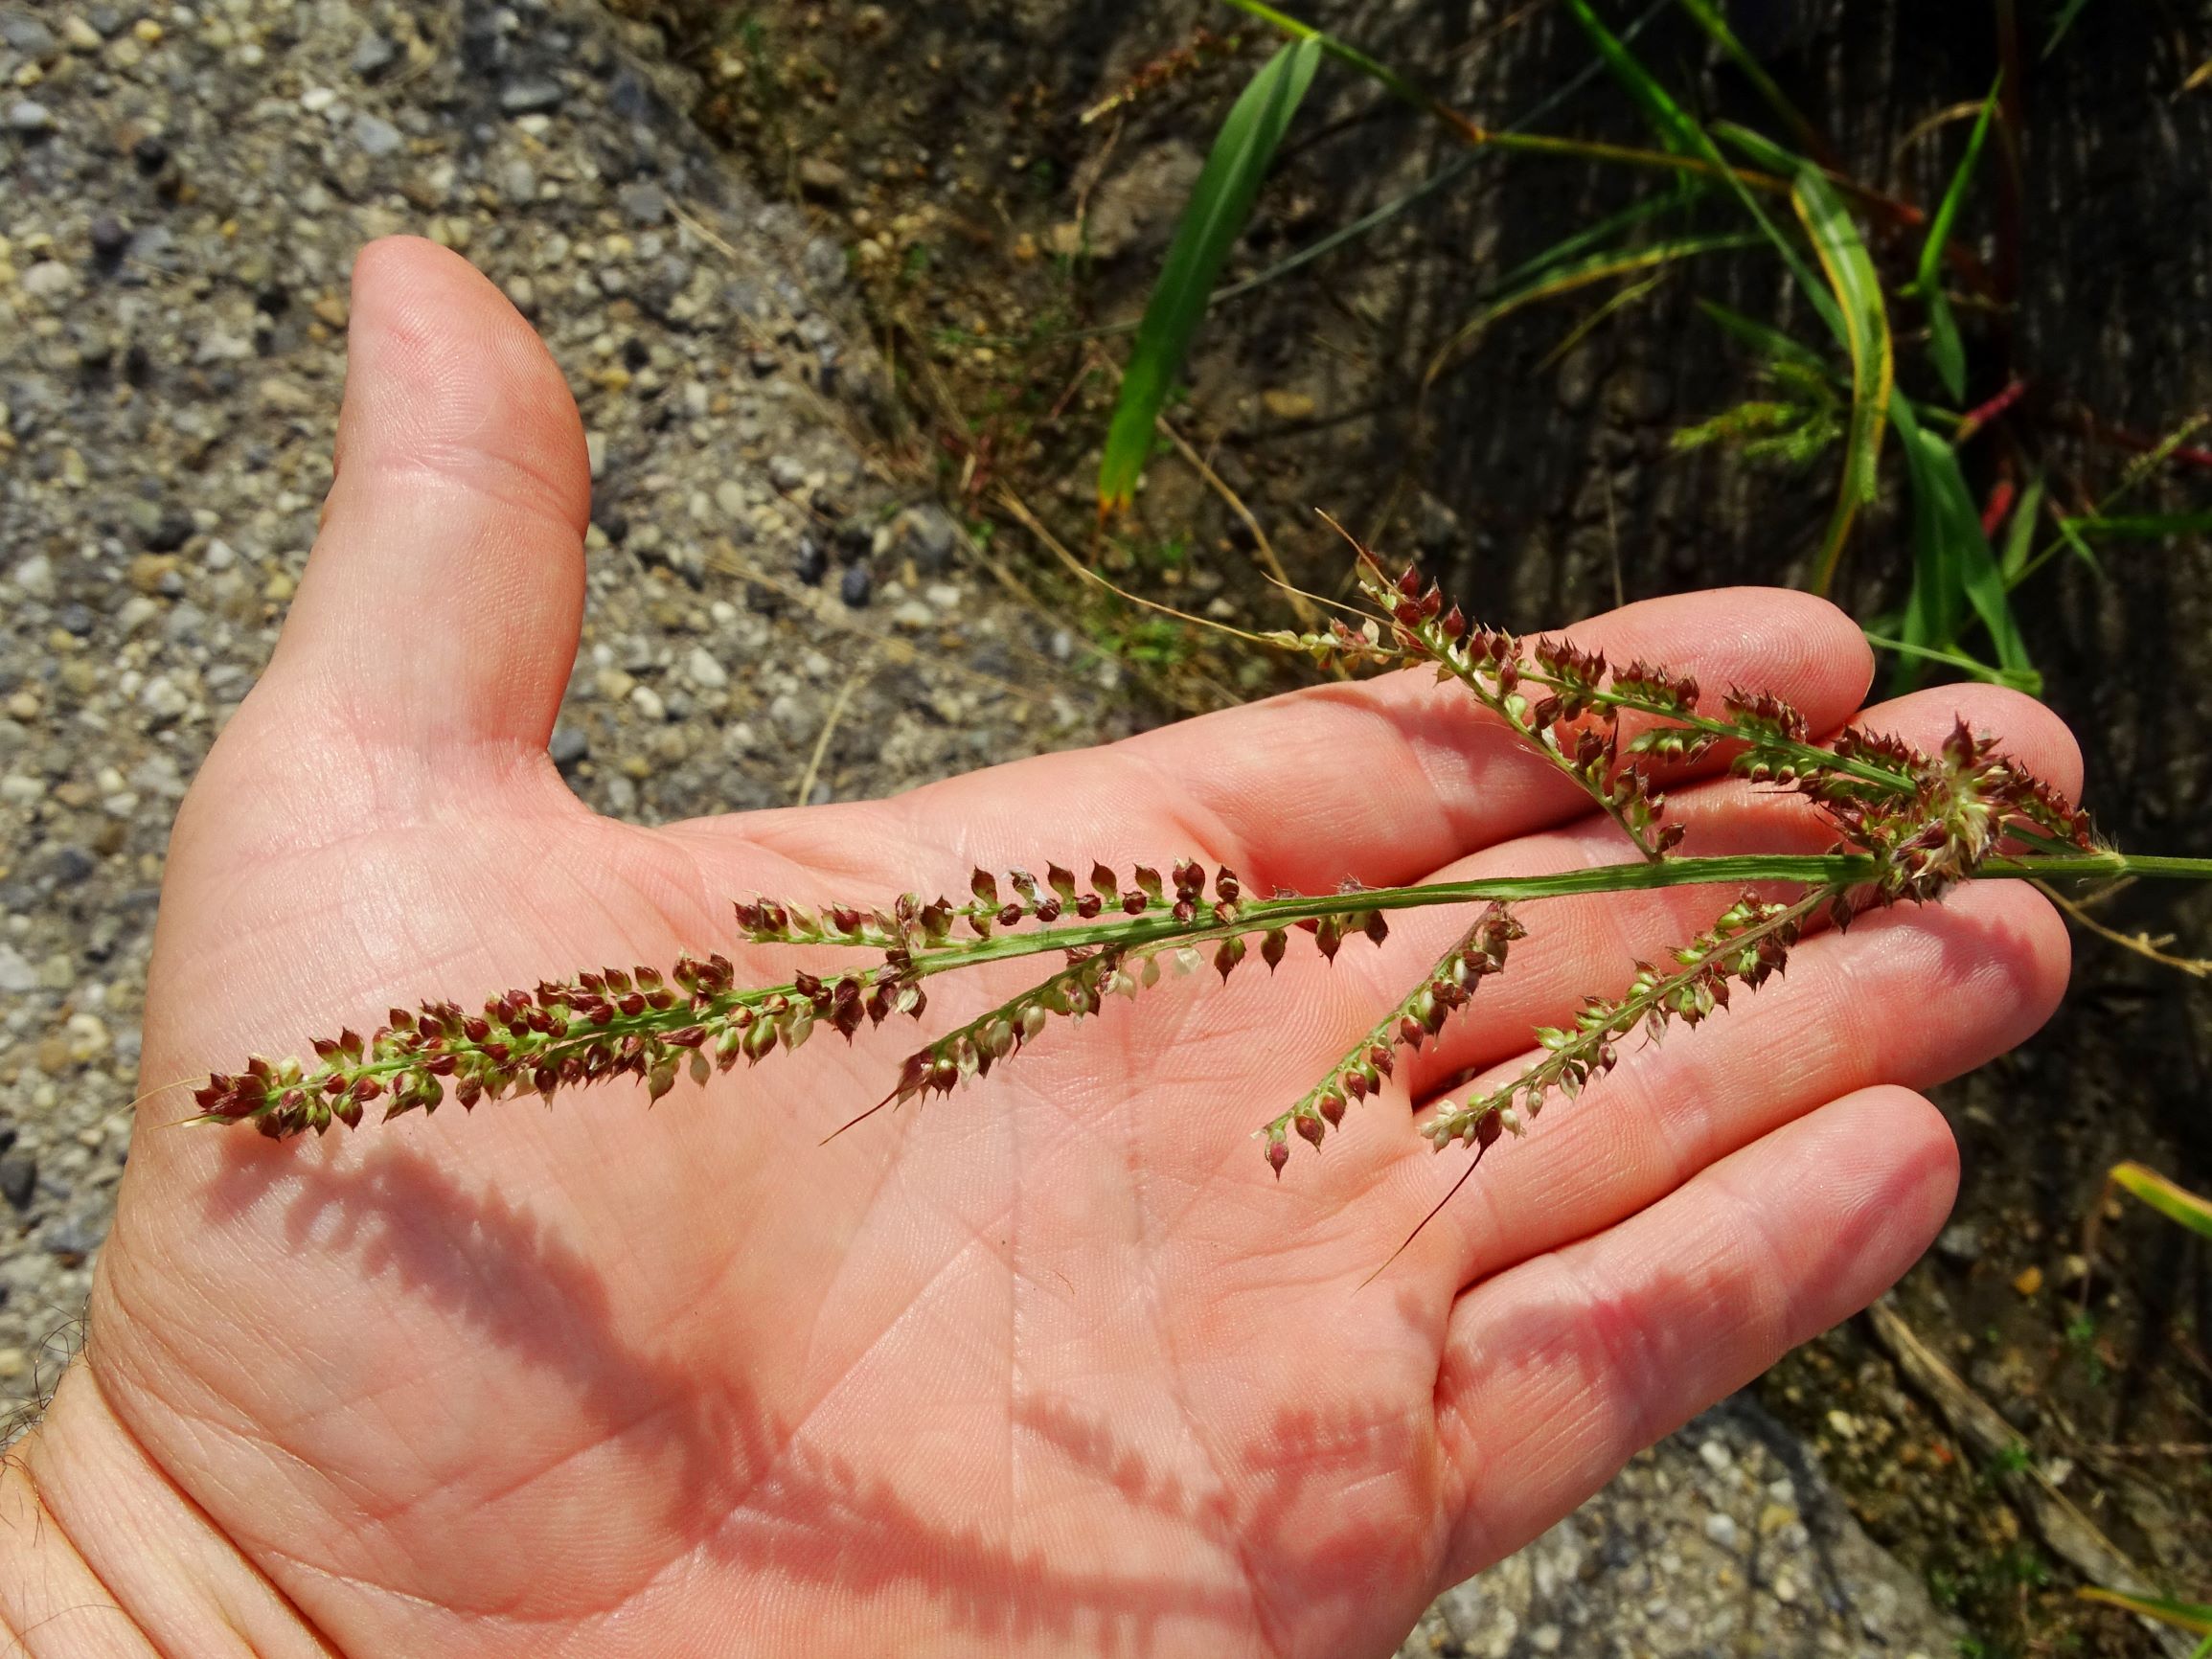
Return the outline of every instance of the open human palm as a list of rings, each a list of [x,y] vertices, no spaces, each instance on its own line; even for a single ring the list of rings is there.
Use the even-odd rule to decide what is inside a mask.
[[[1652,1440],[1886,1287],[1928,1241],[1950,1203],[1955,1154],[1940,1115],[1911,1092],[2017,1043],[2051,1011],[2065,978],[2064,931],[2024,883],[1995,883],[1805,942],[1788,975],[1690,1038],[1630,1055],[1602,1088],[1496,1156],[1389,1270],[1366,1284],[1464,1165],[1433,1157],[1405,1114],[1470,1072],[1516,1067],[1533,1030],[1706,923],[1726,896],[1694,890],[1547,902],[1501,978],[1329,1143],[1274,1180],[1249,1131],[1305,1090],[1465,923],[1439,910],[1407,917],[1384,946],[1162,989],[1044,1039],[981,1085],[822,1138],[886,1090],[912,1028],[812,1044],[649,1103],[629,1082],[287,1144],[179,1125],[181,1095],[143,1107],[84,1354],[20,1462],[67,1555],[23,1541],[0,1614],[40,1652],[110,1651],[112,1603],[162,1652],[659,1655],[814,1651],[1345,1654],[1386,1651],[1438,1589],[1531,1538]],[[1412,675],[1305,692],[1097,750],[1029,760],[881,802],[633,828],[592,816],[543,752],[577,644],[588,482],[579,421],[558,373],[519,317],[461,261],[421,242],[383,242],[360,256],[338,474],[323,532],[269,673],[226,729],[178,818],[147,1009],[146,1086],[200,1075],[408,1003],[720,948],[757,980],[791,952],[735,949],[729,900],[957,892],[970,867],[1205,859],[1262,892],[1617,860],[1617,832],[1461,699]],[[1576,637],[1790,697],[1824,728],[1853,715],[1870,670],[1850,622],[1801,595],[1743,590],[1630,606]],[[1952,687],[1868,716],[1924,740],[1963,713],[2064,788],[2078,782],[2071,739],[2034,703]],[[1774,845],[1776,807],[1718,777],[1672,796],[1699,850]],[[1025,983],[933,986],[932,1032]]]

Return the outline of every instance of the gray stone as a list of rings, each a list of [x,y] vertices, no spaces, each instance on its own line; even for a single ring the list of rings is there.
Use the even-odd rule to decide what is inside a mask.
[[[869,604],[873,589],[873,580],[868,566],[856,563],[846,570],[840,583],[840,596],[846,605],[856,608]]]
[[[770,482],[780,491],[791,493],[803,487],[807,478],[806,468],[796,460],[787,455],[777,454],[769,459],[767,466]]]
[[[649,227],[659,224],[668,217],[669,204],[666,193],[659,186],[649,181],[639,181],[623,186],[617,193],[618,203],[628,217],[641,226]]]
[[[42,601],[53,599],[57,591],[52,560],[45,554],[35,554],[19,562],[10,575],[14,585],[30,598]]]
[[[375,81],[390,69],[399,57],[399,48],[381,34],[371,32],[363,36],[352,54],[351,66],[356,76],[367,81]]]
[[[8,127],[18,134],[34,136],[50,132],[56,124],[49,106],[33,100],[23,99],[11,102],[8,107],[6,120]]]
[[[798,580],[810,586],[819,585],[826,576],[828,568],[828,556],[817,539],[810,535],[802,535],[798,543],[794,564]]]
[[[37,1175],[37,1161],[33,1153],[23,1150],[15,1150],[0,1157],[0,1193],[18,1213],[28,1210],[34,1194]]]
[[[797,166],[797,180],[803,191],[820,199],[833,202],[842,200],[847,193],[849,176],[843,168],[822,156],[809,155],[800,159]]]
[[[129,230],[115,216],[103,214],[95,218],[89,228],[88,235],[96,259],[103,264],[110,265],[119,261],[127,249],[131,239]]]
[[[564,769],[573,765],[586,758],[589,751],[589,741],[586,733],[580,727],[563,723],[555,727],[549,742],[549,752],[556,764]]]
[[[538,184],[536,173],[529,162],[518,158],[508,163],[501,170],[500,181],[502,193],[509,202],[518,206],[531,204],[536,198]]]
[[[58,52],[59,42],[48,27],[36,17],[11,12],[0,12],[0,40],[14,50],[34,59],[42,59]]]
[[[57,261],[47,260],[32,265],[22,273],[19,282],[24,292],[48,303],[57,303],[70,298],[80,286],[77,273],[67,265]]]
[[[76,1212],[50,1224],[41,1231],[40,1241],[49,1254],[57,1257],[82,1260],[97,1251],[106,1233],[104,1218]]]
[[[500,102],[502,108],[509,116],[549,112],[560,107],[566,97],[566,89],[555,79],[541,77],[510,81],[501,90]]]
[[[24,994],[38,989],[39,980],[35,967],[10,944],[0,943],[0,993]]]
[[[1936,1239],[1935,1250],[1944,1260],[1959,1266],[1971,1266],[1981,1260],[1984,1250],[1984,1241],[1979,1227],[1970,1221],[1960,1221],[1945,1228]]]
[[[685,660],[685,673],[694,686],[702,691],[725,690],[729,684],[729,675],[718,661],[703,647],[695,647]]]
[[[398,153],[404,146],[404,137],[397,126],[380,117],[365,112],[355,116],[353,128],[354,142],[368,155],[379,159]]]
[[[958,532],[950,516],[941,506],[931,502],[909,509],[903,519],[903,548],[924,577],[941,576],[949,566],[957,544]]]
[[[1089,252],[1100,260],[1164,249],[1204,163],[1199,151],[1182,139],[1167,139],[1139,151],[1095,191],[1083,229],[1083,238]]]

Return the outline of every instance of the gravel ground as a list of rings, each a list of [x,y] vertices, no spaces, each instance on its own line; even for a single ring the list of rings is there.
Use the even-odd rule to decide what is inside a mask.
[[[66,1357],[127,1147],[145,970],[170,816],[204,752],[262,665],[314,533],[343,373],[346,271],[369,237],[414,230],[465,251],[538,324],[569,376],[590,431],[596,496],[585,640],[552,749],[579,793],[601,809],[649,822],[719,809],[874,793],[1128,727],[1112,666],[991,580],[944,512],[871,465],[865,436],[881,382],[844,295],[845,250],[736,177],[682,119],[689,94],[647,33],[585,4],[107,3],[0,10],[0,1395],[32,1398]],[[1404,1653],[1945,1653],[1954,1632],[1844,1513],[1785,1430],[1737,1402],[1662,1444],[1536,1545],[1437,1603]]]
[[[1889,1659],[1949,1659],[1962,1631],[1933,1607],[1917,1579],[1867,1538],[1796,1437],[1748,1397],[1738,1395],[1635,1459],[1607,1489],[1518,1554],[1440,1598],[1401,1648],[1400,1659],[1517,1659],[1559,1652],[1594,1659],[1722,1659],[1885,1656]]]

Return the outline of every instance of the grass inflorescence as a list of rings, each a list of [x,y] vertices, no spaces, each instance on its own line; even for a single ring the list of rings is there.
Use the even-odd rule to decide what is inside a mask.
[[[1487,1093],[1436,1104],[1422,1131],[1436,1147],[1487,1148],[1612,1068],[1627,1038],[1701,1021],[1781,969],[1803,929],[1820,918],[1841,927],[1871,906],[1937,901],[1953,884],[1979,877],[2212,876],[2212,861],[2134,858],[2099,847],[2086,813],[1961,722],[1934,753],[1858,728],[1816,741],[1801,713],[1772,694],[1738,690],[1712,698],[1687,674],[1475,625],[1415,569],[1394,575],[1356,542],[1362,617],[1267,639],[1324,665],[1425,670],[1453,684],[1577,787],[1617,827],[1632,857],[1578,871],[1317,894],[1251,894],[1234,871],[1185,859],[1169,868],[973,872],[965,899],[909,894],[882,905],[737,901],[733,919],[742,943],[841,952],[870,960],[769,985],[741,985],[727,956],[683,957],[669,969],[604,967],[493,995],[476,1011],[441,999],[399,1011],[366,1037],[351,1030],[314,1043],[312,1059],[251,1057],[240,1071],[212,1077],[195,1094],[202,1121],[251,1125],[272,1139],[356,1124],[379,1101],[385,1117],[631,1078],[657,1099],[676,1084],[801,1046],[822,1028],[850,1038],[891,1018],[923,1019],[935,975],[1029,956],[1059,956],[1054,969],[1015,997],[909,1053],[876,1109],[980,1079],[1062,1021],[1076,1022],[1176,972],[1212,968],[1224,980],[1255,958],[1272,971],[1301,938],[1327,962],[1352,942],[1383,943],[1392,912],[1446,903],[1482,907],[1443,955],[1304,1096],[1255,1132],[1278,1175],[1293,1134],[1317,1148],[1343,1125],[1348,1105],[1382,1093],[1398,1050],[1426,1043],[1506,965],[1527,906],[1548,898],[1699,884],[1734,890],[1708,928],[1613,991],[1595,990],[1568,1027],[1533,1034],[1539,1055],[1521,1075]],[[1661,784],[1684,765],[1724,751],[1731,773],[1813,804],[1836,835],[1829,852],[1686,856]],[[1795,897],[1759,897],[1753,884],[1791,884]]]

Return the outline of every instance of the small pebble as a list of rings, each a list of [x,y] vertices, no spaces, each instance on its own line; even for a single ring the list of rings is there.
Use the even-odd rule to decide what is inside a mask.
[[[79,284],[76,273],[68,266],[57,261],[47,260],[32,265],[18,280],[24,292],[51,304],[64,300],[74,294]]]
[[[374,81],[381,77],[397,60],[399,55],[398,48],[382,34],[372,32],[363,36],[352,56],[351,66],[353,73],[363,80]]]
[[[102,215],[94,219],[89,229],[89,237],[96,259],[105,266],[119,261],[130,243],[130,231],[112,215]]]
[[[872,596],[873,582],[868,567],[860,563],[846,568],[840,583],[840,597],[848,607],[858,608],[867,605]]]
[[[36,969],[25,957],[7,943],[0,943],[0,992],[16,995],[25,994],[36,989],[39,983]]]
[[[802,582],[810,586],[819,585],[827,574],[828,558],[820,543],[811,535],[802,535],[799,541],[795,562],[795,574]]]
[[[730,683],[728,674],[719,662],[703,647],[695,647],[685,660],[685,674],[694,686],[702,691],[714,691],[725,689]]]
[[[353,129],[354,141],[364,153],[378,159],[395,154],[403,147],[404,139],[399,128],[380,117],[366,112],[355,116]]]
[[[658,185],[647,180],[624,185],[617,193],[618,203],[628,217],[643,228],[659,224],[668,217],[669,206],[667,195]]]
[[[565,90],[559,81],[546,78],[534,78],[507,83],[501,90],[500,99],[501,107],[507,114],[516,116],[553,111],[564,102]]]
[[[12,13],[0,13],[0,40],[28,58],[36,59],[44,58],[57,51],[58,44],[51,30],[35,16],[25,16]]]
[[[1983,1253],[1983,1242],[1980,1228],[1971,1221],[1960,1221],[1946,1227],[1938,1237],[1935,1246],[1936,1252],[1947,1261],[1961,1266],[1969,1266],[1979,1261]]]
[[[13,1209],[19,1213],[29,1208],[34,1192],[38,1167],[34,1155],[26,1151],[16,1150],[0,1157],[0,1193]]]

